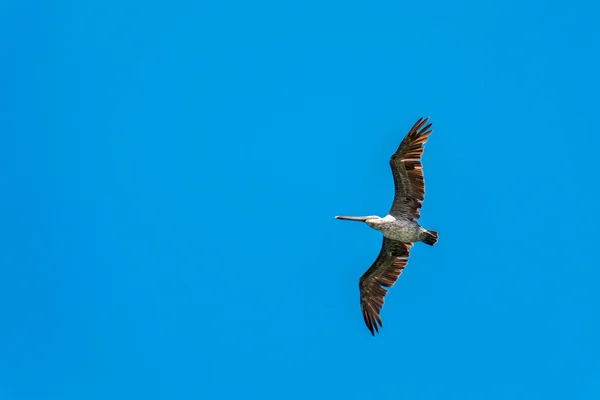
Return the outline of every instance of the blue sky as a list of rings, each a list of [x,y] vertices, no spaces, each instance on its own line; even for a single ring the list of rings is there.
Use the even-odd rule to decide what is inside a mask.
[[[370,3],[336,2],[129,2],[4,1],[0,6],[1,91],[0,306],[0,399],[8,399],[397,399],[598,399],[600,395],[598,224],[597,112],[600,87],[596,2],[443,1]],[[416,119],[430,115],[435,127],[424,154],[426,193],[421,222],[441,235],[435,248],[416,244],[405,272],[385,300],[382,333],[373,339],[362,321],[358,299],[358,279],[377,256],[382,237],[368,227],[334,220],[335,214],[387,214],[394,191],[387,160]]]

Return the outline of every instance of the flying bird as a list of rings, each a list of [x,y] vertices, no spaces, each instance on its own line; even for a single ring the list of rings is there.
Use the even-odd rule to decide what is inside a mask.
[[[438,235],[436,231],[424,229],[417,221],[420,216],[420,211],[424,197],[424,179],[421,160],[425,144],[432,132],[431,128],[432,124],[427,124],[430,118],[420,118],[405,137],[391,158],[390,162],[395,188],[395,195],[391,209],[386,217],[372,216],[353,217],[349,216],[336,216],[337,219],[365,222],[368,226],[383,233],[383,241],[381,250],[377,258],[370,268],[362,275],[359,281],[360,297],[360,305],[365,322],[373,337],[382,325],[380,313],[384,303],[384,298],[389,288],[393,286],[407,264],[411,248],[415,242],[420,241],[431,246],[435,245],[438,239]]]

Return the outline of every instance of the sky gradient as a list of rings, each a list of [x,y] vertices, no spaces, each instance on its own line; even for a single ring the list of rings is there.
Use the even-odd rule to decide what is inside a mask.
[[[0,66],[0,190],[0,399],[492,399],[600,399],[598,211],[597,123],[600,59],[597,3],[589,1],[419,2],[222,2],[57,2],[7,1],[0,6],[0,46],[4,61]],[[392,202],[393,186],[388,160],[408,130],[420,116],[429,116],[435,127],[424,153],[426,192],[420,223],[440,233],[437,246],[414,245],[408,266],[385,300],[382,332],[373,338],[364,324],[359,307],[358,279],[379,253],[382,236],[364,225],[335,220],[334,215],[386,215]]]

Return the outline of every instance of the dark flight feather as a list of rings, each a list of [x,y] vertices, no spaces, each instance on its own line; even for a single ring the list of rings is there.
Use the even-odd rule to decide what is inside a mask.
[[[382,321],[379,315],[384,303],[384,298],[388,291],[385,287],[389,288],[393,286],[408,262],[409,252],[412,243],[405,243],[389,239],[384,237],[381,250],[377,258],[373,264],[361,277],[359,282],[360,294],[360,302],[364,320],[369,330],[374,335],[378,328],[382,326]]]
[[[424,178],[421,160],[425,144],[429,136],[433,132],[430,128],[433,124],[427,124],[429,118],[420,118],[411,129],[401,143],[395,153],[391,157],[390,161],[395,187],[395,194],[393,203],[390,212],[391,215],[416,220],[420,218],[420,210],[425,195]]]

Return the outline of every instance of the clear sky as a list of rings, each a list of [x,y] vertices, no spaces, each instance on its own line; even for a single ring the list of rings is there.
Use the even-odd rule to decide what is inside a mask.
[[[359,3],[345,1],[257,2],[15,1],[0,4],[0,178],[0,400],[43,399],[600,399],[600,288],[598,185],[599,6],[593,1],[440,1]],[[360,224],[334,220],[336,214],[387,214],[394,190],[387,160],[412,125],[420,116],[430,116],[435,127],[424,154],[426,193],[421,222],[441,235],[436,247],[415,244],[406,270],[385,300],[382,333],[373,338],[364,324],[359,307],[358,279],[380,252],[381,234]]]

